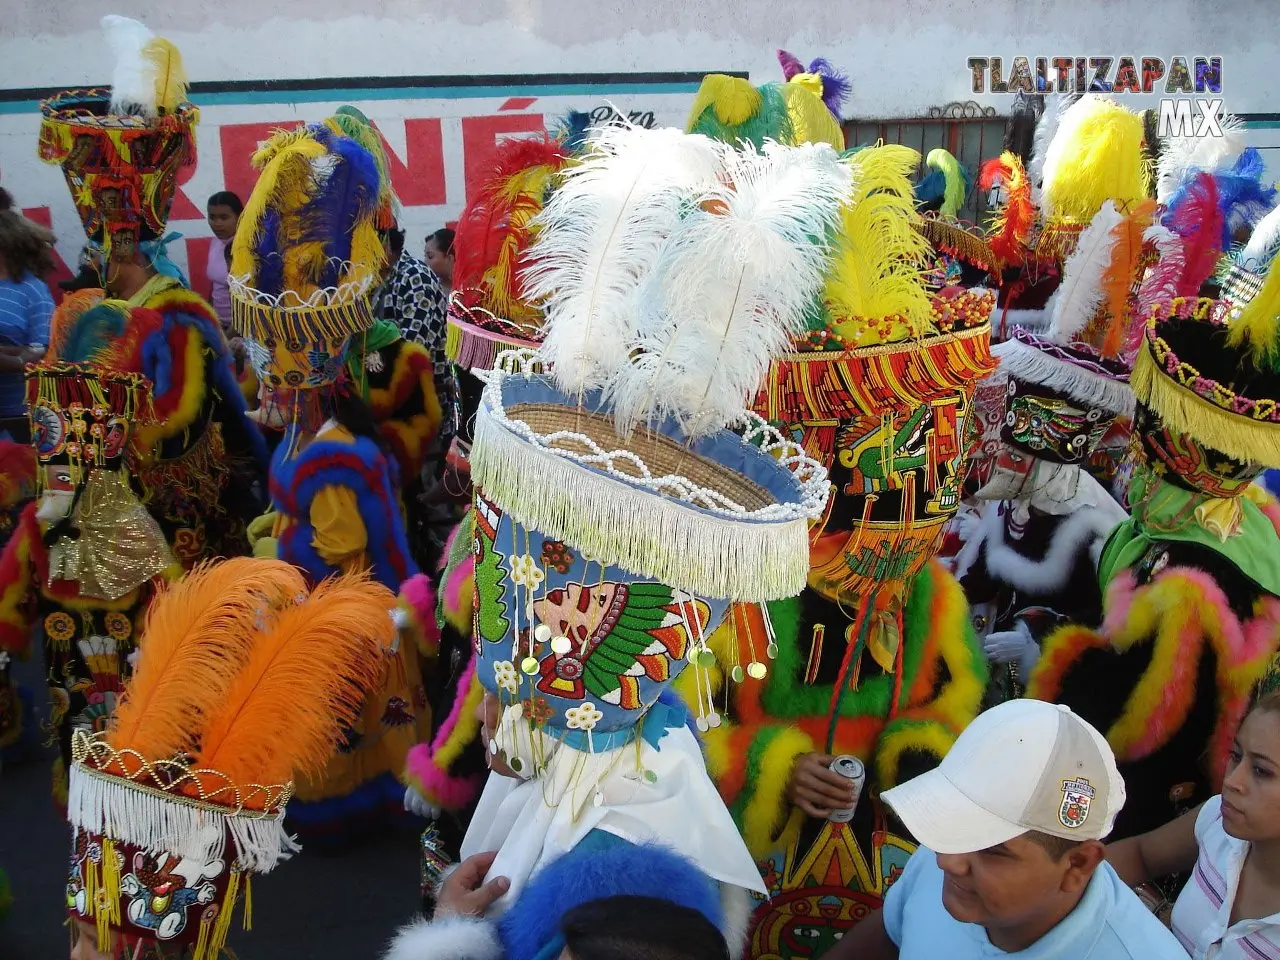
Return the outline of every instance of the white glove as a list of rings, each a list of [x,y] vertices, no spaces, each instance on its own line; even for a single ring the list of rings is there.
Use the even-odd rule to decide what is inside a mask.
[[[982,517],[980,510],[969,507],[965,507],[958,511],[951,521],[951,531],[955,533],[962,544],[970,541],[980,528]]]
[[[428,820],[433,820],[441,816],[441,809],[429,803],[414,786],[406,786],[403,804],[405,811]]]
[[[1018,620],[1013,630],[989,633],[983,640],[984,652],[993,663],[1016,663],[1019,671],[1019,676],[1023,683],[1027,681],[1040,655],[1040,649],[1024,621]]]

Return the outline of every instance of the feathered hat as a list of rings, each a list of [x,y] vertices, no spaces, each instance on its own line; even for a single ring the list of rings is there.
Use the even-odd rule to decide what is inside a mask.
[[[107,732],[73,734],[68,813],[74,836],[67,899],[71,919],[96,927],[98,949],[112,956],[132,956],[145,944],[207,960],[220,956],[238,899],[249,909],[249,876],[267,872],[300,849],[283,826],[294,777],[323,770],[345,726],[357,720],[366,695],[383,671],[383,651],[395,640],[391,592],[359,575],[333,579],[309,590],[297,568],[276,560],[241,558],[196,568],[157,597],[148,610],[137,663]]]
[[[41,103],[40,160],[61,165],[89,240],[102,248],[105,260],[129,261],[142,244],[162,239],[181,168],[195,164],[196,155],[194,130],[199,112],[186,98],[186,80],[178,48],[136,21],[114,15],[103,18],[102,27],[117,59],[111,88],[65,91]]]
[[[687,132],[702,134],[730,144],[747,143],[759,148],[768,140],[785,144],[826,143],[838,150],[844,150],[845,136],[840,124],[839,110],[851,90],[847,78],[824,59],[815,59],[806,71],[792,54],[779,50],[778,54],[786,80],[782,83],[769,83],[756,87],[743,78],[712,74],[705,77],[696,95],[686,126]]]
[[[1150,174],[1143,152],[1145,132],[1142,117],[1110,99],[1090,94],[1070,104],[1061,114],[1044,154],[1040,201],[1042,224],[1035,244],[1040,258],[1052,257],[1062,262],[1069,258],[1081,233],[1089,226],[1107,201],[1124,215],[1148,198]]]
[[[591,150],[565,177],[540,214],[524,282],[529,296],[546,303],[546,337],[537,355],[504,356],[486,378],[471,457],[475,496],[478,677],[507,704],[524,703],[523,717],[580,749],[601,750],[626,744],[664,688],[689,664],[714,659],[704,643],[732,601],[759,602],[792,596],[803,587],[808,567],[808,522],[820,513],[828,485],[822,468],[744,409],[775,357],[803,325],[805,309],[820,290],[827,236],[850,189],[849,171],[829,146],[749,148],[740,153],[704,137],[667,129],[611,127],[594,130]],[[713,708],[699,722],[716,723]]]
[[[535,220],[571,156],[571,146],[559,137],[508,140],[499,147],[495,167],[458,217],[454,245],[456,256],[445,349],[452,361],[467,369],[489,369],[502,350],[538,345],[543,317],[541,305],[527,296],[522,273],[528,250],[536,232]],[[576,138],[577,133],[566,130],[565,138]]]
[[[1148,465],[1170,482],[1216,498],[1235,498],[1265,468],[1280,465],[1280,267],[1273,261],[1257,294],[1241,307],[1226,301],[1184,296],[1156,302],[1146,319],[1143,339],[1132,377],[1133,389],[1142,408],[1141,436]]]
[[[917,181],[913,192],[922,215],[916,222],[916,228],[926,236],[937,252],[932,268],[926,276],[926,283],[933,291],[962,286],[977,286],[999,266],[990,245],[980,228],[958,219],[973,178],[951,153],[941,148],[935,148],[927,155],[925,163],[930,172]]]
[[[1011,338],[994,348],[1006,386],[1001,434],[1005,444],[1033,457],[1054,463],[1083,464],[1096,448],[1117,416],[1131,417],[1134,401],[1127,382],[1133,349],[1138,288],[1150,261],[1147,234],[1155,215],[1155,202],[1142,199],[1124,214],[1108,198],[1078,239],[1060,285],[1048,303],[1048,327],[1038,333],[1017,326]]]
[[[791,352],[775,360],[755,409],[768,420],[779,422],[830,470],[833,491],[827,512],[812,531],[812,566],[808,584],[825,597],[857,610],[882,591],[902,599],[905,586],[939,548],[945,523],[959,506],[959,469],[964,449],[964,429],[975,384],[995,366],[989,350],[989,322],[995,291],[962,291],[945,314],[937,312],[923,281],[930,246],[917,227],[910,176],[920,156],[905,146],[887,145],[860,150],[847,157],[854,179],[854,195],[843,209],[821,301],[809,315],[809,331],[793,341]]]
[[[163,320],[153,311],[110,300],[82,312],[69,327],[57,359],[26,368],[26,396],[32,443],[40,467],[36,487],[43,500],[37,516],[57,532],[48,549],[49,577],[78,584],[80,597],[114,602],[170,567],[175,561],[162,529],[133,492],[125,465],[129,439],[135,426],[153,422],[151,382],[140,375],[123,373],[106,361],[110,344],[118,342],[128,325],[159,327]]]
[[[229,282],[235,330],[244,337],[258,378],[271,388],[297,391],[330,386],[338,380],[348,339],[374,324],[369,295],[380,280],[385,255],[376,227],[383,183],[375,156],[357,142],[321,123],[275,134],[252,158],[261,173],[240,219],[233,245]]]

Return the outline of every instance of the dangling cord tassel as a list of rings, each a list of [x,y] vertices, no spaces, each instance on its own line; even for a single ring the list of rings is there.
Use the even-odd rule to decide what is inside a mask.
[[[252,931],[252,911],[251,874],[246,874],[244,880],[244,904],[242,916],[242,929],[246,931]]]
[[[904,676],[904,649],[907,641],[903,635],[904,626],[901,607],[894,614],[897,625],[899,640],[895,653],[894,666],[894,678],[893,691],[888,720],[893,720],[901,708],[901,701]]]
[[[223,900],[223,907],[215,919],[207,944],[208,954],[202,956],[198,951],[193,960],[216,960],[226,942],[232,917],[238,896],[241,879],[241,871],[233,867],[230,871],[227,890]]]
[[[833,747],[843,699],[848,689],[856,684],[857,667],[861,658],[871,620],[871,611],[874,607],[874,597],[862,612],[856,642],[846,646],[846,651],[832,695],[825,751],[830,753]]]

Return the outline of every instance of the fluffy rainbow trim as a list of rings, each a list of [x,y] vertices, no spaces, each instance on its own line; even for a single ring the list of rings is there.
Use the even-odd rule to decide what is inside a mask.
[[[935,763],[940,763],[957,739],[958,733],[939,721],[931,719],[899,719],[889,723],[881,734],[877,747],[875,759],[876,785],[881,792],[899,784],[902,758],[909,750],[934,757]]]
[[[438,729],[430,744],[418,744],[411,748],[406,757],[404,777],[430,804],[452,811],[462,810],[477,796],[484,782],[484,775],[455,776],[449,772],[467,747],[475,741],[479,734],[478,707],[484,695],[484,688],[476,676],[474,654],[459,682],[459,692],[447,717]]]
[[[790,815],[792,807],[787,795],[792,770],[798,758],[819,748],[803,730],[783,724],[775,724],[758,731],[745,752],[745,779],[753,789],[739,794],[737,801],[731,804],[730,810],[752,855],[757,858],[766,855],[775,843]],[[727,740],[732,742],[732,732]]]
[[[1122,653],[1144,644],[1151,645],[1151,662],[1127,699],[1123,709],[1106,734],[1120,763],[1137,761],[1164,747],[1183,725],[1197,696],[1209,695],[1196,689],[1199,664],[1208,647],[1215,657],[1217,720],[1205,748],[1208,770],[1216,785],[1222,782],[1233,737],[1246,711],[1251,692],[1266,672],[1280,643],[1280,599],[1264,595],[1255,606],[1255,616],[1243,623],[1235,617],[1222,590],[1209,574],[1190,567],[1169,567],[1148,585],[1136,587],[1133,571],[1122,571],[1109,584],[1101,634],[1078,627],[1061,628],[1045,640],[1044,655],[1031,680],[1027,694],[1040,699],[1056,699],[1063,677],[1086,649],[1112,646]]]
[[[474,571],[475,557],[470,547],[474,529],[474,514],[469,508],[467,514],[450,535],[444,553],[448,562],[442,575],[437,622],[448,623],[460,636],[467,637],[471,635],[474,603]]]
[[[406,482],[419,474],[423,464],[425,449],[438,433],[442,419],[441,408],[435,389],[433,360],[429,351],[418,343],[400,340],[389,380],[385,385],[369,384],[368,397],[369,406],[383,436],[396,456],[402,477]]]

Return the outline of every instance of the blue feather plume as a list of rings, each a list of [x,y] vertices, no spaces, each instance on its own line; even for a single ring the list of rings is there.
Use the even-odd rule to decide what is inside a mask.
[[[822,79],[822,99],[830,111],[837,119],[841,119],[841,109],[851,93],[852,85],[847,75],[838,69],[825,58],[816,58],[810,63],[809,72],[819,75]]]
[[[942,171],[934,169],[914,184],[913,193],[918,204],[927,204],[941,199],[944,195],[946,184],[946,178]]]
[[[124,334],[128,318],[128,310],[123,304],[110,302],[98,304],[77,317],[68,330],[58,358],[64,362],[80,363],[95,361],[110,344]]]
[[[1274,186],[1264,186],[1262,180],[1265,170],[1263,159],[1259,151],[1253,146],[1245,149],[1229,171],[1215,175],[1219,191],[1219,207],[1224,214],[1223,237],[1223,249],[1231,247],[1236,232],[1246,226],[1252,228],[1276,205],[1277,191]]]
[[[375,158],[355,140],[337,135],[323,126],[311,127],[312,136],[327,147],[336,161],[327,175],[317,183],[317,189],[301,212],[301,242],[321,242],[326,244],[327,261],[318,280],[318,287],[333,287],[340,282],[344,264],[350,261],[352,234],[359,223],[372,217],[377,205],[379,178]]]
[[[555,135],[568,150],[576,154],[581,152],[585,148],[591,123],[590,115],[584,111],[570,110],[558,123]]]
[[[281,219],[279,211],[274,208],[270,208],[263,214],[254,252],[257,269],[254,284],[259,291],[278,297],[283,291],[284,278],[283,273],[283,259],[281,253]]]

